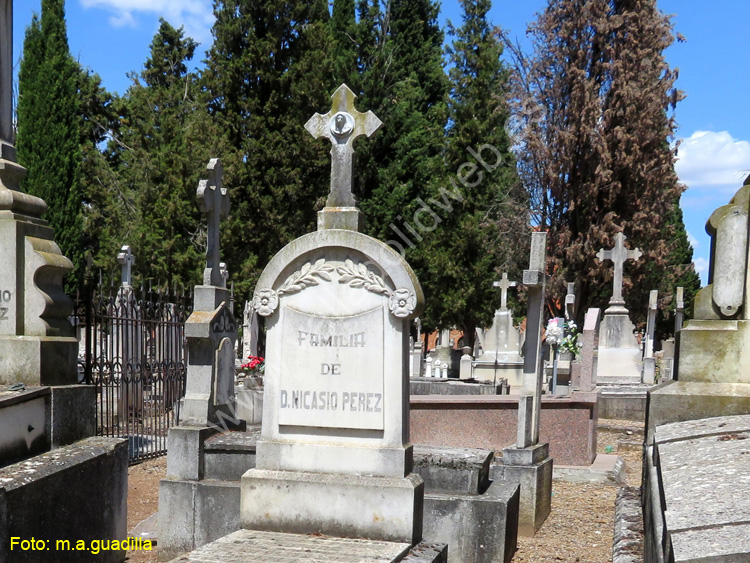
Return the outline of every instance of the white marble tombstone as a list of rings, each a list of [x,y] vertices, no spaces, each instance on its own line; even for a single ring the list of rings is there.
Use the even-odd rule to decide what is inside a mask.
[[[319,213],[318,231],[298,238],[282,249],[263,270],[254,292],[253,307],[266,321],[266,358],[262,431],[257,446],[256,468],[243,474],[241,486],[241,523],[244,528],[299,533],[318,532],[329,535],[417,543],[421,538],[424,481],[413,472],[412,446],[409,441],[409,325],[425,306],[422,290],[412,270],[399,254],[382,242],[358,232],[360,217],[350,190],[352,142],[357,135],[371,135],[380,123],[371,112],[361,113],[354,108],[354,95],[344,84],[334,93],[332,110],[326,115],[316,114],[305,127],[316,137],[327,137],[333,145],[331,191],[326,208]]]
[[[257,446],[257,467],[243,476],[243,526],[255,529],[290,529],[290,513],[323,529],[338,530],[337,522],[353,522],[371,538],[411,541],[420,516],[414,513],[414,497],[421,492],[421,480],[411,473],[412,447],[409,442],[408,321],[418,315],[424,303],[421,288],[408,264],[387,245],[355,231],[323,230],[300,237],[283,249],[270,262],[259,279],[253,304],[267,324],[265,387],[262,434]],[[329,498],[336,498],[337,510],[330,510]],[[265,499],[261,509],[252,500]]]

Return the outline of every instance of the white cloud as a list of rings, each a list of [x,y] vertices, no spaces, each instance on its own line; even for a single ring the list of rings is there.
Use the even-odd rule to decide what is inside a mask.
[[[726,131],[715,132],[711,131],[696,131],[688,138],[681,140],[678,150],[678,160],[675,167],[680,180],[690,188],[707,188],[734,193],[740,186],[750,170],[750,142],[735,139]]]
[[[176,27],[184,26],[186,35],[191,37],[200,42],[207,42],[211,39],[210,30],[214,19],[210,0],[80,0],[82,6],[86,8],[101,8],[113,13],[109,20],[114,27],[130,26],[134,27],[138,25],[137,13],[143,13],[163,17],[171,24]]]
[[[691,245],[693,249],[696,249],[700,244],[698,240],[688,231],[687,232],[687,236],[689,244]]]
[[[698,257],[700,258],[695,259],[693,263],[696,271],[699,274],[701,274],[701,278],[703,278],[703,274],[708,272],[709,262],[702,257]]]

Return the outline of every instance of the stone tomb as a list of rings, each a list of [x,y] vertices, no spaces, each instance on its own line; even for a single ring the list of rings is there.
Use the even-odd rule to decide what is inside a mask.
[[[521,392],[523,385],[523,372],[524,360],[521,355],[522,339],[518,330],[513,324],[512,312],[507,308],[507,292],[510,287],[514,287],[517,283],[508,280],[507,273],[503,273],[501,282],[495,282],[495,286],[501,288],[501,306],[495,313],[492,327],[487,330],[477,329],[477,338],[483,352],[471,362],[471,377],[478,380],[489,380],[495,382],[501,379],[507,379],[512,394]]]
[[[412,470],[412,448],[409,442],[408,346],[409,322],[423,307],[422,291],[409,265],[387,245],[355,231],[321,230],[299,238],[280,251],[265,269],[255,290],[254,307],[267,321],[267,337],[263,429],[257,448],[257,466],[242,477],[241,521],[244,527],[263,530],[324,534],[416,543],[421,539],[423,482]]]
[[[638,384],[642,383],[641,351],[634,333],[634,326],[630,320],[622,293],[624,264],[628,259],[637,260],[642,256],[640,249],[628,250],[624,243],[626,238],[622,232],[615,235],[615,246],[609,250],[601,249],[596,255],[600,261],[611,260],[614,264],[613,294],[602,319],[599,340],[597,372],[596,377],[598,385],[609,385]]]

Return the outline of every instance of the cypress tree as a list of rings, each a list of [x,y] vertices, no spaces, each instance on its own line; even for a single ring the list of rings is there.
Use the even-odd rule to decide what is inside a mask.
[[[444,179],[448,177],[443,160],[443,153],[448,112],[447,108],[448,80],[443,69],[442,46],[444,36],[437,22],[438,4],[430,0],[392,0],[383,6],[376,0],[358,0],[359,54],[361,77],[360,108],[374,111],[385,124],[373,139],[359,140],[355,157],[355,194],[367,219],[366,232],[403,252],[420,279],[425,280],[432,259],[424,243],[409,233],[405,223],[414,224],[414,213],[421,209],[420,200],[426,200],[436,194]],[[428,302],[441,296],[425,293]],[[435,326],[429,317],[424,326]],[[435,235],[431,230],[423,238]]]
[[[630,248],[640,247],[645,256],[638,262],[626,264],[624,295],[636,321],[643,321],[650,289],[659,289],[663,302],[670,302],[676,283],[675,273],[692,269],[690,265],[672,263],[670,244],[679,233],[667,220],[683,188],[674,171],[675,149],[671,147],[675,125],[673,113],[681,94],[673,88],[677,73],[667,65],[662,52],[674,41],[669,19],[658,11],[654,0],[552,0],[530,30],[536,46],[535,59],[520,67],[518,96],[525,125],[521,157],[523,181],[530,190],[537,223],[549,231],[553,302],[562,303],[566,281],[576,281],[580,318],[590,306],[605,306],[611,293],[612,265],[601,265],[595,256],[599,247],[611,248],[616,232],[625,232]]]
[[[331,21],[330,19],[331,37],[333,44],[332,54],[334,75],[333,80],[335,84],[345,83],[355,91],[358,87],[358,29],[355,16],[355,0],[334,0]]]
[[[81,127],[78,98],[79,68],[69,53],[63,0],[42,0],[41,17],[34,16],[25,36],[23,57],[19,73],[18,128],[16,144],[20,163],[27,168],[28,174],[22,185],[27,192],[45,200],[48,206],[45,216],[55,231],[55,239],[64,255],[73,261],[76,270],[67,278],[65,286],[68,292],[74,292],[83,276],[83,232],[81,175]]]
[[[214,2],[214,43],[207,55],[207,65],[202,78],[211,114],[221,128],[230,147],[223,155],[226,185],[231,189],[232,211],[222,234],[222,253],[235,277],[235,288],[241,297],[249,295],[263,267],[287,243],[314,228],[317,210],[323,207],[328,190],[330,174],[330,148],[312,138],[302,126],[316,112],[327,111],[334,86],[330,54],[332,44],[326,0],[296,2],[289,0],[267,0],[263,2],[218,1]]]
[[[464,344],[471,345],[477,326],[489,326],[499,298],[492,284],[505,270],[517,279],[528,243],[529,227],[526,198],[515,171],[515,160],[510,149],[510,140],[505,128],[509,115],[509,108],[506,100],[508,72],[501,61],[503,46],[486,17],[491,5],[490,0],[462,0],[463,21],[459,29],[448,23],[453,40],[447,51],[450,63],[450,98],[448,104],[450,115],[446,138],[445,169],[452,175],[444,180],[443,190],[460,194],[460,201],[438,195],[434,201],[452,204],[449,213],[434,204],[430,205],[442,219],[438,229],[424,240],[426,254],[429,258],[427,275],[422,281],[426,294],[433,297],[427,301],[426,319],[441,327],[456,326],[464,331]]]
[[[140,73],[131,75],[132,83],[122,103],[123,122],[119,147],[120,181],[126,191],[132,194],[137,220],[129,241],[142,264],[148,264],[147,276],[155,281],[171,285],[176,282],[185,287],[199,282],[205,248],[205,236],[200,213],[195,200],[196,189],[200,178],[205,176],[205,167],[210,157],[221,156],[220,137],[198,97],[200,93],[196,75],[188,70],[188,63],[192,60],[197,44],[185,36],[182,28],[176,29],[163,19],[150,45],[149,57]]]

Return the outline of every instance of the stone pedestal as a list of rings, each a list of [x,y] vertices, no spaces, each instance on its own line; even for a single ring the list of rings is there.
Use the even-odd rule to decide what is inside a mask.
[[[538,444],[524,448],[503,448],[502,464],[494,465],[491,471],[491,477],[510,483],[517,483],[520,487],[519,516],[518,533],[523,536],[533,536],[549,515],[551,508],[552,478],[553,461],[549,454],[549,444]]]
[[[16,161],[15,148],[0,141],[0,255],[2,259],[0,270],[0,384],[24,383],[28,385],[64,385],[77,383],[76,355],[78,346],[72,326],[68,320],[73,311],[72,301],[62,291],[62,277],[74,268],[72,262],[63,256],[53,240],[53,231],[41,217],[47,207],[44,200],[19,192],[19,182],[26,172]]]
[[[641,383],[641,352],[634,334],[634,327],[628,316],[627,310],[610,312],[611,308],[606,311],[601,323],[598,352],[596,381],[598,385],[615,384],[636,384]]]
[[[394,478],[253,469],[243,475],[241,489],[241,523],[244,528],[268,531],[282,531],[290,533],[318,533],[340,537],[366,537],[370,539],[409,543],[413,546],[422,539],[422,501],[424,493],[424,482],[416,473],[400,478]]]

